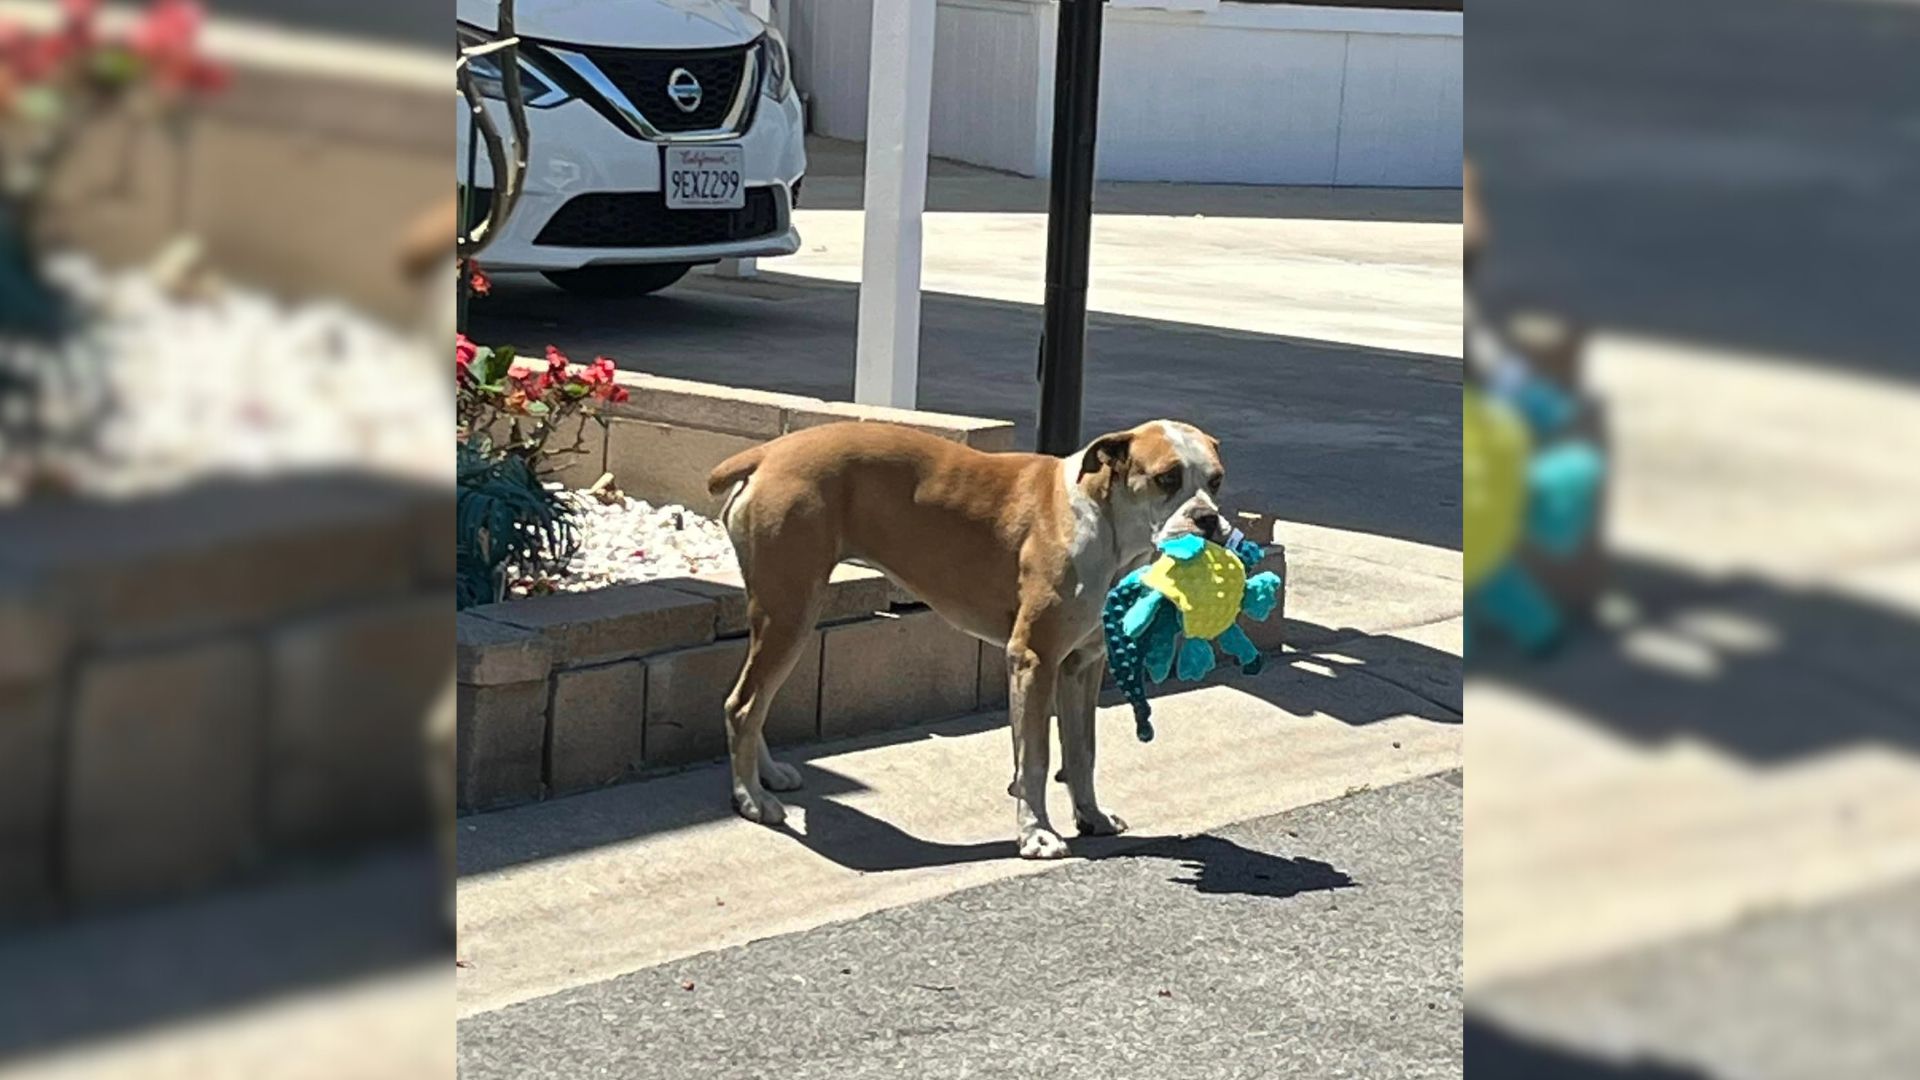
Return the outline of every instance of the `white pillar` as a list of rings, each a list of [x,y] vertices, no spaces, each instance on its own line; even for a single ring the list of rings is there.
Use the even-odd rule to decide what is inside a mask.
[[[713,272],[717,277],[733,279],[745,279],[757,276],[757,259],[749,257],[734,259],[723,259],[714,268]],[[773,26],[771,0],[738,0],[741,6],[754,16]]]
[[[869,82],[864,199],[864,249],[858,320],[855,396],[857,402],[908,408],[916,406],[922,263],[922,215],[925,201],[936,12],[936,0],[885,0],[874,4]]]

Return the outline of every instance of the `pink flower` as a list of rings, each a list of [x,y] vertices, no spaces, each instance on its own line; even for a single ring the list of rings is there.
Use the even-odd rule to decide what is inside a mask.
[[[6,76],[9,84],[32,85],[49,79],[88,43],[79,33],[71,29],[60,33],[35,34],[12,24],[0,25],[0,72]]]
[[[65,30],[70,36],[90,40],[93,35],[93,29],[101,0],[62,0],[61,5]]]
[[[570,361],[566,355],[555,346],[549,345],[546,349],[546,356],[551,376],[557,381],[563,381],[566,377]]]
[[[210,94],[224,91],[231,84],[231,73],[227,67],[204,60],[197,59],[186,66],[181,74],[181,82],[188,89],[197,93]]]
[[[457,372],[466,372],[477,354],[478,346],[463,334],[456,334],[456,366]]]
[[[473,295],[484,296],[489,295],[491,290],[491,281],[478,263],[469,261],[468,265],[469,277],[468,285]]]
[[[517,384],[518,388],[530,397],[539,397],[546,389],[550,380],[549,362],[522,358],[516,358],[508,368],[507,376]]]
[[[202,10],[196,0],[154,0],[133,30],[132,43],[135,50],[149,59],[181,59],[191,56],[197,41],[203,17]]]
[[[229,72],[225,67],[207,60],[198,53],[198,39],[205,14],[197,0],[154,0],[134,28],[128,44],[148,64],[154,80],[163,90],[206,94],[222,90],[229,84]],[[85,3],[89,0],[67,0],[71,3]]]

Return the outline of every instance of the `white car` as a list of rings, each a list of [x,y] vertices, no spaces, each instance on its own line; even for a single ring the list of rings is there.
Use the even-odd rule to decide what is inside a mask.
[[[538,271],[567,290],[599,295],[638,295],[666,288],[696,265],[732,258],[792,254],[800,243],[791,219],[806,169],[802,109],[794,90],[786,45],[778,33],[727,0],[516,0],[515,19],[530,137],[529,162],[523,193],[513,214],[479,259],[489,271]],[[457,177],[464,187],[473,168],[476,217],[491,194],[491,176],[484,151],[474,153],[470,118],[463,102],[459,108]],[[497,24],[497,0],[457,0],[461,44],[489,40]],[[499,69],[482,61],[474,68],[488,96],[499,97]],[[504,109],[491,105],[499,130],[511,137]]]

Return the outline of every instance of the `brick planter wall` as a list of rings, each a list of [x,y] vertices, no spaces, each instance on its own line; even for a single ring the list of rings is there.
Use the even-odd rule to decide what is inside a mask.
[[[809,397],[735,388],[640,373],[621,372],[617,380],[631,392],[628,402],[609,408],[604,430],[591,425],[585,430],[586,451],[562,479],[583,487],[608,470],[627,494],[658,504],[679,504],[709,515],[716,509],[704,486],[711,469],[735,453],[789,432],[833,422],[854,421],[897,423],[987,451],[1014,450],[1014,427],[1011,422],[822,400]]]
[[[396,320],[415,321],[429,295],[445,300],[452,279],[436,274],[428,287],[406,281],[399,264],[399,245],[424,215],[447,203],[457,132],[447,113],[449,61],[433,53],[302,41],[295,50],[276,43],[276,35],[235,35],[217,16],[209,26],[208,48],[232,69],[233,86],[198,109],[190,138],[181,144],[152,131],[133,141],[120,123],[108,123],[84,137],[61,179],[49,222],[58,246],[77,246],[112,265],[147,262],[178,227],[194,232],[222,273],[286,295],[333,296]],[[49,4],[36,13],[8,9],[0,17],[56,18]]]
[[[525,598],[468,609],[457,618],[461,811],[486,810],[602,786],[648,770],[721,758],[726,752],[722,706],[745,656],[744,593],[721,578],[681,578],[568,595]],[[770,742],[789,744],[963,715],[1004,702],[1005,691],[981,676],[1001,659],[918,605],[895,606],[889,581],[876,572],[845,564],[835,572],[821,622],[773,706],[767,729]]]
[[[451,493],[447,489],[367,476],[340,475],[211,484],[170,496],[120,503],[37,504],[11,511],[0,551],[0,922],[189,891],[239,875],[279,857],[422,835],[432,807],[427,767],[428,724],[451,682]]]

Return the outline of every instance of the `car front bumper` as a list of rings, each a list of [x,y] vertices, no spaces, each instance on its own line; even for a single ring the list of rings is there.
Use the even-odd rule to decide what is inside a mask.
[[[577,99],[552,108],[529,110],[530,150],[525,186],[514,212],[479,258],[491,270],[565,270],[597,265],[710,262],[725,258],[777,256],[796,252],[801,240],[791,221],[792,192],[806,169],[801,110],[793,94],[783,101],[761,100],[750,129],[723,144],[741,146],[749,198],[771,198],[770,214],[758,216],[749,236],[709,220],[709,228],[647,228],[660,215],[717,215],[718,211],[665,211],[662,199],[662,143],[638,139],[618,129],[591,106]],[[582,204],[565,209],[583,196],[596,206],[622,206],[622,212],[605,217],[621,224],[592,229],[592,243],[577,243]],[[470,125],[464,102],[457,105],[458,179],[466,179]],[[475,186],[491,190],[491,172],[484,150],[474,157]],[[497,102],[487,103],[502,133],[512,130]],[[688,231],[715,234],[688,238]]]

